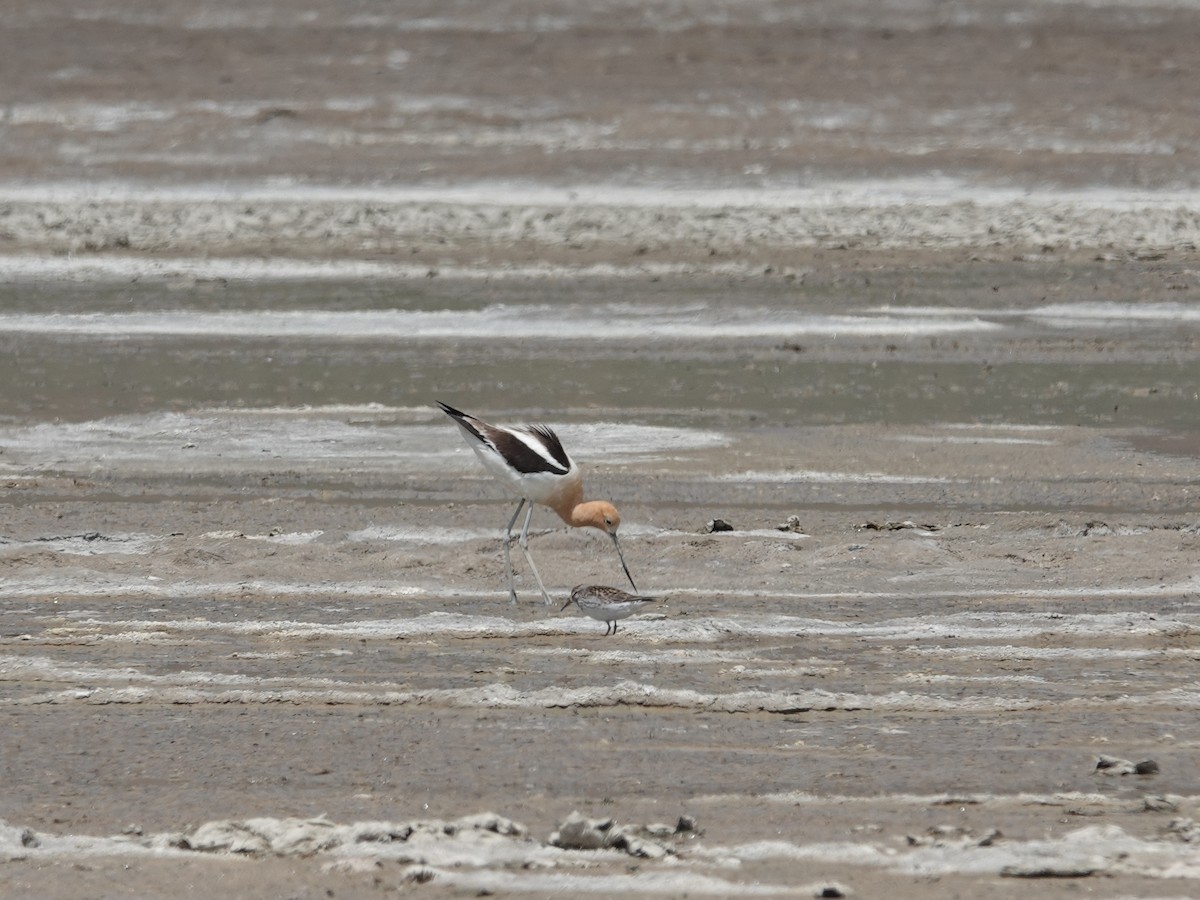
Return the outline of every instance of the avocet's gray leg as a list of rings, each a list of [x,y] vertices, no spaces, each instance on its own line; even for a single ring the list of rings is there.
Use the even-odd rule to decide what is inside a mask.
[[[505,531],[504,542],[504,556],[511,603],[517,604],[517,595],[515,589],[515,578],[510,555],[510,545],[513,539],[512,530],[526,502],[522,497]],[[529,511],[532,512],[532,504]],[[525,525],[528,526],[528,518]]]
[[[518,543],[524,554],[544,599],[545,605],[550,605],[552,601],[545,587],[532,557],[528,549],[528,532],[534,507],[533,503],[530,503]]]

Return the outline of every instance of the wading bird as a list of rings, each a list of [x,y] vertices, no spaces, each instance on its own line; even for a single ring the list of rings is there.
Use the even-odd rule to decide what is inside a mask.
[[[621,517],[613,505],[605,501],[584,501],[581,471],[570,458],[553,430],[541,425],[514,427],[492,425],[439,401],[438,405],[458,426],[486,470],[507,486],[521,499],[504,532],[504,552],[511,602],[517,601],[510,551],[513,527],[525,505],[529,505],[518,541],[546,603],[552,603],[528,548],[528,533],[535,503],[552,508],[570,527],[590,527],[599,529],[611,537],[623,568],[632,586],[637,590],[623,556],[617,534]]]
[[[575,603],[584,614],[607,624],[606,636],[617,633],[617,620],[626,618],[639,611],[647,604],[655,602],[657,598],[633,595],[613,587],[598,585],[578,585],[572,591],[570,598],[560,611],[565,610],[571,603]]]

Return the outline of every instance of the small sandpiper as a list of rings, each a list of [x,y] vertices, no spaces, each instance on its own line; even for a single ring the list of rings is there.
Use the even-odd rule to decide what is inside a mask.
[[[617,620],[629,617],[647,604],[656,602],[657,598],[634,595],[613,587],[601,585],[578,585],[572,591],[570,598],[560,611],[565,610],[571,603],[575,603],[584,614],[594,619],[607,622],[606,636],[617,633]]]

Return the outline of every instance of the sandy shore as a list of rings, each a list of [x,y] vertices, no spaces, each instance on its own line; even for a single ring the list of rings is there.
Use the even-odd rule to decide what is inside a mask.
[[[508,605],[496,533],[510,506],[434,409],[321,407],[146,413],[4,429],[7,505],[3,637],[6,890],[16,896],[204,894],[218,877],[232,894],[268,897],[282,882],[352,896],[426,880],[422,892],[714,894],[903,890],[1010,896],[1013,877],[1040,877],[1039,894],[1070,896],[1074,878],[1096,878],[1126,896],[1189,896],[1194,879],[1196,648],[1196,442],[1182,433],[1041,424],[739,426],[736,411],[706,425],[564,424],[563,436],[587,465],[591,490],[622,504],[626,553],[643,589],[661,594],[662,604],[606,639],[600,623],[541,605],[523,578],[522,604]],[[545,579],[560,598],[576,582],[618,583],[620,572],[603,539],[556,530],[544,516],[532,543]],[[626,828],[613,850],[558,848],[549,838],[573,811]],[[1096,773],[1100,755],[1157,763],[1155,775]],[[512,828],[445,825],[485,810],[516,820]],[[714,516],[737,530],[703,534]],[[697,830],[672,832],[681,815],[694,818]]]
[[[743,275],[808,263],[813,251],[967,251],[974,257],[1009,259],[1054,252],[1115,259],[1194,257],[1200,228],[1200,199],[1178,191],[1081,190],[1044,193],[990,190],[964,181],[876,182],[812,189],[699,192],[603,188],[537,191],[513,185],[477,184],[466,190],[383,191],[239,190],[200,187],[183,191],[127,187],[100,195],[86,186],[61,185],[45,192],[22,190],[3,202],[8,272],[38,271],[29,256],[42,260],[45,274],[91,277],[122,260],[133,270],[239,276],[239,264],[253,274],[263,265],[255,259],[342,260],[343,276],[410,277],[477,271],[492,276],[513,272],[558,277],[574,272],[649,276],[678,274]],[[346,258],[370,263],[347,266]]]
[[[335,4],[103,3],[43,3],[6,15],[0,197],[0,683],[0,893],[6,897],[553,896],[1046,896],[1190,897],[1198,891],[1200,584],[1197,267],[1195,8],[1189,3],[601,3],[406,4],[403,11]],[[435,399],[504,421],[553,423],[584,468],[589,492],[621,507],[622,544],[639,586],[661,601],[605,638],[603,624],[539,602],[519,558],[521,603],[508,604],[498,535],[514,504],[479,468]],[[624,578],[605,537],[564,531],[542,512],[531,547],[552,595]]]

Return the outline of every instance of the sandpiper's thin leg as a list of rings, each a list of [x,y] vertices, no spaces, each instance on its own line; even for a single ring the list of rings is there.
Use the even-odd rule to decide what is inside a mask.
[[[534,507],[533,503],[530,503],[522,531],[518,542],[525,556],[546,604],[550,605],[552,601],[545,587],[532,557],[528,549],[528,532]]]
[[[504,554],[510,597],[510,601],[514,604],[518,603],[514,583],[515,579],[510,554],[510,545],[513,539],[512,530],[526,501],[522,497],[505,531],[504,544]]]

